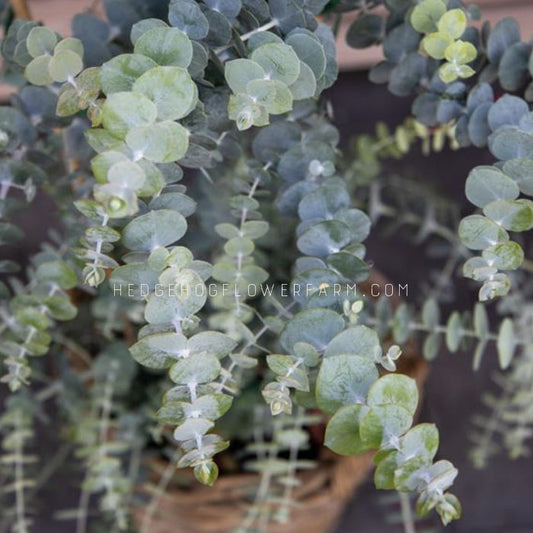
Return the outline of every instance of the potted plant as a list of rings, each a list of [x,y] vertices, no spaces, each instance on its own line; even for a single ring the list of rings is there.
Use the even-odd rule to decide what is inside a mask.
[[[450,461],[435,458],[440,440],[435,424],[414,422],[424,367],[409,355],[417,337],[428,360],[434,358],[443,339],[450,351],[475,338],[475,366],[489,342],[496,342],[503,369],[514,361],[494,423],[483,425],[475,458],[482,464],[493,449],[488,431],[506,432],[506,443],[516,456],[524,451],[529,359],[528,299],[520,272],[532,270],[520,244],[509,236],[533,227],[533,202],[518,196],[531,193],[532,144],[530,44],[521,42],[516,23],[507,18],[494,27],[475,28],[479,13],[458,0],[361,2],[217,0],[106,0],[106,20],[86,11],[73,19],[73,36],[64,38],[35,22],[5,17],[6,34],[2,44],[6,78],[20,87],[10,106],[0,108],[2,244],[9,246],[23,238],[14,212],[31,208],[37,190],[44,190],[62,218],[20,278],[11,276],[18,264],[8,258],[2,262],[0,346],[6,391],[0,426],[4,435],[2,463],[8,480],[3,528],[21,533],[39,530],[29,509],[70,452],[80,477],[79,503],[74,510],[58,509],[57,519],[74,520],[77,533],[100,531],[327,531],[373,460],[375,487],[400,492],[406,522],[411,522],[408,494],[414,494],[419,515],[436,511],[445,525],[461,515],[460,501],[448,490],[458,472]],[[448,281],[461,260],[465,276],[481,283],[480,302],[502,297],[500,330],[492,333],[484,303],[476,304],[472,320],[456,311],[442,324],[436,290],[414,310],[370,270],[364,246],[374,219],[393,215],[448,244],[453,253],[435,288]],[[411,118],[393,132],[378,124],[376,136],[360,136],[343,156],[323,92],[337,79],[335,34],[347,12],[356,13],[346,39],[355,49],[383,42],[385,59],[371,70],[371,78],[398,95],[417,93]],[[420,140],[425,151],[438,150],[448,138],[452,146],[487,145],[499,163],[473,169],[466,182],[466,196],[480,211],[463,218],[457,230],[441,210],[418,211],[428,203],[387,198],[384,189],[396,186],[381,168],[381,160],[400,157]],[[51,461],[35,461],[35,429],[47,418],[47,433],[66,443]],[[516,94],[495,99],[492,83]]]

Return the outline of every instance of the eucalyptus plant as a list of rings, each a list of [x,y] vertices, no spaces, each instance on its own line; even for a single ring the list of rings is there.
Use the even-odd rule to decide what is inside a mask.
[[[158,500],[176,469],[191,468],[198,482],[213,486],[219,474],[218,455],[232,450],[231,438],[246,443],[242,467],[261,474],[257,496],[243,519],[241,532],[267,527],[270,520],[288,523],[298,471],[316,464],[299,453],[310,446],[308,427],[326,421],[324,445],[341,456],[374,452],[376,488],[415,494],[421,516],[435,509],[445,525],[461,515],[459,499],[448,491],[458,472],[450,461],[436,458],[440,438],[435,424],[414,422],[419,402],[417,382],[397,370],[405,346],[422,333],[424,356],[433,360],[444,337],[447,349],[455,352],[466,339],[477,339],[473,363],[477,369],[487,343],[496,342],[502,368],[512,365],[504,404],[498,404],[506,434],[515,455],[524,452],[524,439],[511,429],[532,415],[516,413],[516,386],[529,398],[533,392],[521,369],[530,364],[531,333],[521,312],[529,305],[526,296],[503,311],[507,315],[493,331],[483,302],[476,304],[472,320],[456,311],[443,323],[437,299],[460,261],[466,276],[482,283],[479,300],[513,296],[525,278],[513,273],[531,269],[519,240],[509,236],[533,227],[533,203],[519,194],[531,194],[531,45],[521,42],[516,22],[506,18],[493,28],[472,26],[480,13],[458,0],[387,1],[268,0],[104,0],[105,21],[89,11],[74,17],[69,38],[31,21],[5,19],[6,32],[2,45],[6,78],[20,87],[10,106],[0,108],[0,235],[4,246],[23,238],[11,214],[28,208],[41,188],[57,204],[64,226],[32,259],[23,276],[9,276],[0,287],[0,351],[9,390],[0,427],[4,435],[2,464],[13,481],[12,509],[2,527],[21,533],[33,531],[29,509],[39,490],[37,466],[27,450],[42,408],[55,401],[64,435],[79,459],[82,480],[78,510],[61,510],[57,517],[76,520],[76,533],[86,532],[91,506],[101,510],[91,527],[114,531],[149,530]],[[413,116],[393,132],[379,124],[375,134],[356,138],[354,154],[342,154],[324,93],[337,79],[336,30],[348,10],[357,13],[346,38],[356,48],[382,43],[385,58],[369,74],[399,96],[414,93]],[[444,241],[452,260],[417,310],[347,289],[370,278],[364,243],[377,219],[393,216],[415,228],[421,240],[434,236]],[[428,212],[419,214],[411,202],[388,205],[382,189],[388,184],[382,161],[416,148],[420,139],[425,154],[449,145],[488,147],[499,163],[473,169],[465,183],[466,196],[479,210],[459,221],[454,211],[422,202]],[[141,523],[134,523],[132,513],[145,474],[141,462],[155,447],[170,461]],[[477,438],[487,446],[476,455],[479,464],[489,455],[490,435]],[[494,101],[493,82],[514,93]],[[16,272],[16,263],[1,261],[2,273]],[[249,415],[253,418],[251,428],[234,422]]]

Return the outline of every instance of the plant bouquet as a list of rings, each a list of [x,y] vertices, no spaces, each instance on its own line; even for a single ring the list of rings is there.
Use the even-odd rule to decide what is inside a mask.
[[[375,487],[399,492],[407,526],[411,521],[409,494],[415,495],[418,514],[438,513],[444,525],[460,516],[461,504],[449,490],[458,472],[449,460],[436,460],[440,434],[433,423],[414,424],[419,395],[416,381],[408,375],[410,342],[421,336],[425,358],[434,359],[443,338],[451,352],[474,338],[476,366],[488,342],[496,342],[502,367],[508,367],[518,346],[522,347],[505,379],[505,399],[492,401],[499,414],[490,431],[507,431],[505,445],[522,454],[530,412],[511,390],[531,398],[530,317],[526,272],[532,270],[516,235],[533,227],[533,202],[519,196],[533,193],[533,121],[529,112],[531,45],[521,41],[516,22],[507,18],[493,28],[475,26],[480,13],[459,0],[170,0],[104,0],[105,17],[88,11],[72,19],[72,37],[65,38],[33,21],[15,19],[9,5],[4,6],[4,78],[20,87],[10,106],[0,108],[0,236],[8,257],[1,262],[0,341],[5,389],[2,418],[2,470],[6,480],[2,530],[24,533],[41,529],[33,517],[41,489],[68,463],[80,493],[76,509],[57,509],[56,518],[76,522],[76,531],[151,531],[165,490],[174,482],[190,491],[198,483],[216,488],[219,475],[247,472],[244,505],[233,510],[242,531],[266,530],[273,524],[289,532],[295,497],[324,456],[322,446],[343,457],[373,456]],[[368,290],[373,279],[364,246],[374,220],[392,216],[404,221],[427,239],[436,239],[451,257],[435,288],[440,289],[462,262],[465,276],[481,283],[480,302],[501,298],[502,325],[492,334],[484,302],[476,305],[472,320],[456,311],[442,324],[437,289],[413,307]],[[393,132],[379,124],[375,135],[360,136],[343,154],[324,92],[338,78],[335,35],[344,17],[355,14],[346,39],[355,49],[382,43],[385,59],[371,70],[372,81],[386,82],[394,95],[416,94],[412,117]],[[390,179],[382,161],[401,157],[420,140],[425,151],[439,150],[448,139],[452,146],[488,146],[498,163],[473,169],[466,181],[466,194],[476,210],[456,227],[448,208],[435,209],[410,194],[385,194],[384,189],[408,190]],[[13,243],[23,240],[16,213],[38,205],[43,190],[61,217],[21,276],[12,276],[19,266],[11,258]],[[36,436],[44,430],[59,450],[52,460],[38,454]],[[482,464],[493,450],[489,433],[479,434],[476,460]],[[514,93],[495,100],[492,84]],[[39,212],[43,225],[50,226],[48,214]]]

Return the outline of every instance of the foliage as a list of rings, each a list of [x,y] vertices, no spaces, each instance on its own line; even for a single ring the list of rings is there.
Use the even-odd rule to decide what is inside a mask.
[[[148,531],[160,496],[177,468],[191,468],[198,482],[213,486],[224,463],[218,455],[245,441],[243,467],[260,475],[256,498],[243,518],[241,530],[267,529],[269,520],[288,523],[299,471],[313,467],[310,426],[325,422],[324,445],[341,456],[374,452],[376,487],[414,496],[421,516],[435,509],[445,525],[460,516],[461,504],[449,490],[458,472],[448,460],[435,460],[440,436],[434,424],[414,424],[419,392],[415,380],[397,371],[406,358],[400,354],[418,335],[427,359],[435,358],[443,341],[451,353],[475,338],[474,367],[478,368],[488,342],[496,343],[501,369],[512,368],[505,392],[516,386],[525,393],[495,402],[501,421],[492,430],[501,432],[530,417],[524,369],[530,365],[530,334],[520,316],[528,303],[520,300],[493,329],[484,304],[477,303],[471,316],[454,311],[443,323],[437,297],[463,259],[465,276],[481,282],[480,301],[511,294],[528,264],[519,236],[533,227],[531,192],[531,44],[521,43],[517,25],[509,19],[479,31],[468,24],[477,14],[457,0],[386,1],[386,21],[362,2],[201,0],[137,1],[106,0],[106,21],[89,12],[75,16],[69,39],[30,21],[11,22],[1,46],[8,75],[21,86],[12,106],[0,108],[0,238],[3,246],[24,238],[12,215],[32,202],[39,186],[58,204],[66,233],[33,257],[23,280],[11,278],[0,286],[0,347],[10,392],[2,422],[4,463],[12,470],[15,514],[8,524],[18,533],[32,530],[26,510],[25,448],[32,435],[36,402],[56,401],[84,474],[79,509],[60,512],[61,518],[76,519],[78,533],[88,529],[91,502],[98,507],[102,529],[131,531],[136,485],[143,481],[139,461],[156,446],[171,462],[147,508],[141,531]],[[339,133],[330,121],[323,92],[336,81],[335,34],[320,17],[337,15],[348,7],[359,11],[346,39],[355,49],[382,43],[385,59],[371,70],[371,80],[387,83],[393,95],[416,94],[412,116],[392,132],[384,125],[352,142],[356,157],[340,157]],[[368,280],[370,268],[364,243],[374,222],[389,217],[416,231],[418,242],[437,238],[450,257],[429,295],[415,308],[340,290]],[[499,163],[473,169],[466,180],[466,196],[479,210],[460,221],[448,207],[396,194],[388,205],[382,173],[385,158],[400,158],[421,140],[423,153],[469,145],[487,146]],[[507,444],[515,456],[523,453],[526,431],[507,432]],[[477,463],[487,461],[490,437],[477,435]],[[497,80],[510,93],[496,100],[491,84]],[[9,260],[0,263],[2,273],[13,274],[18,265]],[[251,424],[235,424],[235,418],[251,415]],[[45,366],[28,357],[47,355]],[[49,360],[59,378],[50,377]]]
[[[520,244],[510,240],[509,232],[523,232],[529,229],[530,200],[518,196],[530,194],[527,184],[530,152],[529,107],[531,75],[529,71],[531,48],[529,44],[521,43],[518,23],[509,17],[497,23],[491,31],[487,24],[480,30],[467,25],[468,17],[475,18],[478,14],[464,7],[460,1],[423,0],[411,9],[408,4],[388,4],[391,23],[383,43],[386,60],[372,69],[371,78],[379,82],[388,81],[390,90],[397,95],[406,95],[421,89],[413,104],[413,113],[420,122],[431,127],[448,123],[453,124],[457,141],[462,145],[487,146],[493,155],[502,162],[493,169],[481,167],[473,170],[467,181],[466,189],[467,197],[475,206],[483,209],[483,214],[466,217],[460,226],[460,236],[467,247],[483,252],[465,264],[464,275],[482,283],[478,298],[483,301],[508,294],[511,284],[507,271],[515,270],[522,265],[524,258]],[[490,84],[497,79],[505,91],[523,93],[524,97],[506,94],[497,100]],[[476,83],[469,86],[456,79],[475,77]],[[499,189],[505,180],[516,193]],[[485,197],[483,191],[486,186],[494,190]],[[415,32],[426,35],[421,41]]]

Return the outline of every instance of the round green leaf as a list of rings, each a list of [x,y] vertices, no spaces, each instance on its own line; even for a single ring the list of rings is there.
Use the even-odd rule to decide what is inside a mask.
[[[130,188],[134,190],[137,190],[141,188],[145,180],[146,175],[142,168],[137,164],[128,160],[123,161],[119,161],[110,166],[107,175],[109,183],[117,185],[121,187]]]
[[[513,180],[495,167],[487,166],[480,166],[473,169],[470,173],[466,181],[465,189],[468,200],[477,206],[483,208],[492,201],[502,199],[515,200],[519,195],[519,187]]]
[[[514,159],[504,162],[503,171],[516,182],[521,192],[530,196],[533,196],[533,159],[523,158],[525,159]]]
[[[151,209],[172,209],[178,211],[185,217],[191,216],[196,210],[196,202],[191,198],[183,193],[175,192],[170,192],[168,193],[162,194],[156,197],[150,202],[149,207]]]
[[[188,70],[192,77],[196,79],[203,78],[203,74],[208,64],[208,53],[205,46],[197,41],[192,41],[193,49],[193,56],[190,64]]]
[[[177,333],[160,333],[144,337],[131,347],[130,351],[134,359],[140,364],[149,368],[158,369],[168,368],[178,359],[187,355],[187,340],[185,336]]]
[[[488,122],[490,127],[494,131],[503,126],[508,125],[518,125],[521,118],[529,113],[529,106],[523,99],[512,95],[505,94],[490,107],[488,114]]]
[[[328,357],[323,360],[318,374],[315,391],[317,403],[320,409],[327,413],[333,413],[342,406],[349,404],[364,403],[368,389],[378,378],[378,372],[374,363],[365,357],[344,354]]]
[[[297,313],[289,322],[281,334],[280,341],[283,348],[289,353],[293,353],[294,345],[298,342],[305,342],[312,345],[319,350],[324,350],[328,344],[344,327],[344,321],[341,315],[329,309],[309,309]]]
[[[456,311],[451,314],[446,327],[446,344],[448,348],[452,353],[458,350],[461,340],[463,336],[463,327],[461,319],[460,313]]]
[[[292,48],[284,43],[268,43],[254,50],[251,55],[250,59],[256,62],[264,69],[266,74],[269,79],[277,80],[289,86],[296,81],[298,77],[300,69],[300,60]]]
[[[432,298],[427,300],[424,304],[422,311],[422,321],[428,330],[433,330],[436,326],[440,324],[440,310],[438,304],[435,299]]]
[[[411,53],[403,60],[398,64],[392,68],[389,78],[389,90],[394,94],[398,96],[406,96],[411,94],[425,73],[426,68],[427,59],[416,53]]]
[[[302,62],[308,66],[316,79],[319,79],[325,72],[327,61],[323,46],[317,39],[302,33],[293,33],[286,40],[286,44],[290,45],[296,53],[300,60]]]
[[[359,49],[368,47],[376,44],[381,40],[383,29],[383,24],[382,17],[376,14],[363,14],[354,21],[349,28],[346,35],[346,43],[353,48]]]
[[[101,183],[107,182],[108,178],[108,171],[115,163],[123,161],[129,161],[129,159],[121,152],[109,150],[97,155],[91,161],[91,169],[97,181]]]
[[[126,136],[126,144],[129,146],[136,156],[143,157],[156,163],[168,163],[179,160],[186,154],[189,144],[189,133],[185,128],[176,122],[168,121],[158,122],[158,123],[146,126],[139,126],[131,129]]]
[[[336,220],[328,220],[311,225],[300,237],[297,242],[298,249],[303,253],[310,256],[324,257],[338,252],[345,246],[351,242],[351,234],[347,225]]]
[[[441,80],[445,83],[449,84],[455,82],[459,77],[459,65],[452,63],[447,62],[442,64],[439,70],[439,76]]]
[[[367,215],[362,210],[356,209],[343,209],[335,214],[335,218],[344,223],[349,227],[351,234],[352,241],[355,242],[360,243],[366,239],[370,232],[371,221]]]
[[[341,332],[330,341],[324,353],[324,357],[328,357],[343,354],[352,354],[364,357],[373,362],[376,352],[380,347],[379,339],[376,331],[366,326],[358,325],[349,328]]]
[[[60,41],[57,44],[54,49],[54,53],[58,53],[62,51],[67,50],[71,51],[83,58],[84,50],[83,44],[81,40],[76,38],[67,38]]]
[[[427,33],[434,32],[437,28],[437,23],[446,11],[446,4],[441,0],[424,0],[417,5],[416,5],[411,14],[410,22],[415,29],[416,30],[421,33]]]
[[[360,420],[368,410],[366,406],[359,404],[343,406],[336,412],[330,420],[326,428],[324,444],[334,452],[340,455],[360,455],[369,449],[362,441],[359,434],[359,428]]]
[[[196,85],[191,78],[188,72],[184,68],[171,66],[153,68],[145,73],[134,83],[133,90],[144,94],[154,102],[157,108],[158,117],[162,120],[174,120],[179,119],[189,114],[196,105],[198,98],[198,91]]]
[[[131,250],[142,251],[151,251],[160,246],[167,246],[179,240],[186,233],[187,225],[185,218],[181,214],[176,211],[163,209],[163,210],[152,211],[133,220],[123,229],[123,244]]]
[[[140,76],[149,70],[157,66],[157,63],[148,57],[138,54],[121,54],[108,61],[102,66],[101,77],[102,90],[107,95],[112,93],[126,91],[131,91],[134,83]]]
[[[374,482],[377,489],[391,490],[395,489],[394,482],[394,476],[395,472],[398,467],[398,458],[399,452],[392,450],[388,450],[381,452],[381,451],[377,453],[374,460],[377,462],[377,467],[374,476]],[[379,462],[376,459],[381,455]]]
[[[363,443],[369,447],[375,449],[382,447],[389,447],[397,445],[399,441],[399,437],[405,433],[412,425],[413,418],[412,414],[400,405],[388,404],[372,406],[362,418],[360,424],[360,436]]]
[[[155,292],[148,297],[145,309],[145,319],[151,324],[177,324],[197,313],[205,304],[207,297],[207,291],[201,277],[195,272],[189,269],[185,269],[168,282],[167,287],[158,293]]]
[[[327,259],[327,265],[338,273],[347,280],[354,282],[360,282],[368,279],[369,265],[367,264],[357,256],[348,252],[342,251],[338,253],[330,255]]]
[[[525,132],[512,128],[502,128],[490,135],[489,142],[489,148],[493,155],[499,159],[505,161],[518,158],[528,158],[533,157],[533,136]]]
[[[471,215],[462,220],[459,227],[459,235],[464,244],[469,248],[475,250],[482,250],[496,244],[507,242],[509,237],[506,231],[496,223],[488,218],[481,215]]]
[[[70,79],[72,79],[78,74],[79,74],[83,67],[83,62],[81,57],[73,51],[68,49],[66,50],[62,50],[54,54],[50,61],[49,70],[51,77],[57,82],[65,82]]]
[[[160,422],[168,424],[180,424],[187,418],[201,418],[209,420],[215,420],[221,417],[231,406],[232,400],[231,396],[223,394],[209,394],[198,397],[193,403],[173,401],[164,404],[162,408],[157,412],[156,417]]]
[[[265,71],[259,64],[249,59],[241,59],[241,58],[226,62],[225,67],[225,77],[229,87],[235,93],[246,93],[246,89],[248,82],[258,79],[265,79]]]
[[[145,174],[145,180],[141,188],[137,192],[140,197],[149,196],[157,196],[166,185],[165,179],[160,168],[146,159],[140,159],[137,163],[143,170]]]
[[[285,113],[291,110],[293,101],[292,95],[289,89],[285,84],[275,80],[267,80],[261,79],[248,82],[246,92],[259,106],[264,106],[268,113],[275,115]]]
[[[109,281],[110,289],[115,297],[131,298],[137,300],[142,300],[146,298],[146,288],[149,292],[153,292],[158,281],[158,272],[154,271],[146,262],[141,263],[130,263],[118,267],[113,270]]]
[[[181,441],[187,441],[203,435],[212,428],[214,424],[212,421],[199,418],[189,418],[182,424],[175,429],[173,435],[176,440]]]
[[[44,55],[51,55],[57,42],[57,35],[51,30],[44,27],[37,26],[31,30],[26,40],[27,49],[30,55],[34,58]]]
[[[36,277],[39,281],[53,283],[66,290],[75,287],[77,283],[77,276],[70,266],[68,266],[65,262],[58,260],[48,261],[39,265],[35,274]]]
[[[221,359],[230,353],[235,347],[237,343],[230,337],[219,332],[213,331],[205,331],[195,335],[188,340],[187,347],[190,354],[199,355],[209,354]]]
[[[119,232],[115,230],[108,226],[90,226],[85,232],[85,237],[87,241],[96,244],[99,242],[108,243],[115,242],[120,240],[121,236]]]
[[[157,110],[156,106],[152,101],[142,94],[133,92],[118,92],[110,95],[107,99],[103,107],[103,125],[110,133],[119,138],[124,138],[129,130],[136,126],[149,125],[155,123],[157,116]]]
[[[191,39],[198,40],[203,39],[207,36],[209,29],[209,24],[207,19],[196,2],[192,0],[171,0],[169,7],[169,11],[168,18],[171,25],[178,28],[186,33]]]
[[[444,59],[446,49],[452,44],[453,40],[448,34],[439,32],[433,32],[435,33],[428,34],[422,41],[421,45],[428,55],[435,59]]]
[[[208,383],[215,380],[220,373],[221,365],[218,359],[210,354],[196,357],[194,356],[183,359],[174,364],[169,371],[169,376],[172,381],[178,384],[187,385],[194,383],[195,384]]]
[[[238,94],[236,95],[231,95],[228,104],[228,115],[231,120],[236,120],[236,124],[239,130],[245,130],[254,125],[257,126],[266,126],[269,122],[269,116],[264,106],[255,104],[253,100],[250,96],[242,94]]]
[[[425,423],[417,425],[409,430],[400,440],[400,451],[399,456],[400,462],[415,455],[421,457],[427,461],[432,461],[437,453],[439,444],[439,433],[435,424]]]
[[[519,199],[517,200],[496,200],[486,205],[483,209],[485,215],[507,230],[520,232],[530,230],[533,226],[533,201],[525,199]]]
[[[406,376],[399,374],[388,374],[378,379],[369,389],[367,401],[368,405],[372,406],[393,404],[400,405],[413,416],[418,405],[418,389],[415,380]]]
[[[502,321],[498,335],[497,342],[498,357],[500,366],[502,369],[506,369],[510,364],[512,360],[516,346],[516,337],[513,322],[510,318],[507,318]]]
[[[294,100],[303,100],[315,96],[317,85],[316,79],[314,74],[310,67],[305,63],[301,63],[300,68],[300,73],[297,80],[289,87],[290,92]]]
[[[248,49],[252,51],[261,46],[265,44],[273,42],[282,43],[283,41],[279,36],[271,32],[261,31],[263,32],[257,32],[250,36],[249,40],[247,41]]]
[[[506,17],[496,23],[494,27],[490,32],[487,42],[487,54],[490,62],[497,65],[500,61],[506,50],[514,43],[520,41],[520,28],[518,23],[514,18]]]
[[[26,78],[31,84],[39,86],[44,86],[52,84],[54,81],[49,71],[49,67],[51,60],[50,56],[43,55],[34,59],[26,66],[24,74]]]
[[[489,333],[489,321],[487,312],[486,308],[482,303],[477,302],[474,309],[474,329],[476,334],[480,340],[485,340]]]
[[[482,254],[484,259],[488,262],[488,264],[499,270],[514,270],[520,267],[524,259],[524,252],[522,248],[518,243],[511,241],[505,243],[492,246],[484,250]]]
[[[472,43],[464,41],[458,40],[449,45],[446,49],[444,54],[446,59],[451,62],[460,65],[464,65],[471,62],[475,59],[477,55],[477,51],[475,47]]]
[[[137,41],[144,33],[153,28],[160,27],[169,27],[163,20],[154,18],[149,18],[141,20],[133,25],[131,30],[130,35],[131,42],[135,45]]]
[[[437,24],[438,31],[445,34],[449,35],[450,38],[455,39],[459,39],[463,34],[467,25],[467,20],[466,15],[462,9],[452,9],[443,14]]]
[[[148,30],[139,37],[135,44],[134,49],[134,54],[141,54],[150,58],[160,65],[165,66],[176,66],[186,68],[190,65],[193,54],[193,49],[192,44],[188,36],[182,31],[176,28],[162,27],[155,27]]]
[[[429,361],[431,361],[435,359],[441,346],[441,336],[437,333],[433,333],[428,335],[424,341],[423,348],[423,354],[425,358]]]
[[[276,354],[267,356],[267,363],[269,367],[278,377],[278,381],[284,385],[302,391],[307,392],[310,390],[308,376],[306,370],[302,367],[295,366],[295,361],[292,357]]]

